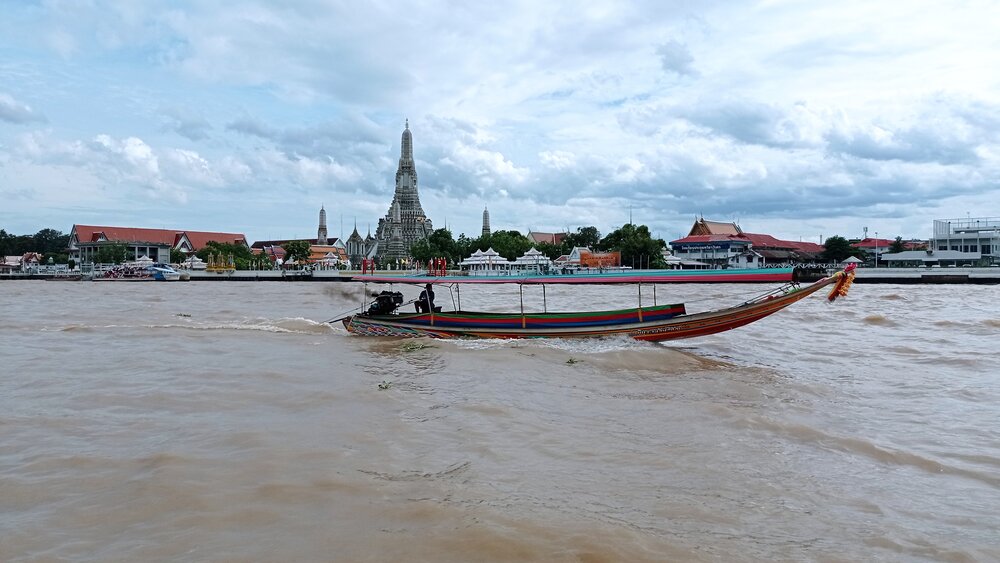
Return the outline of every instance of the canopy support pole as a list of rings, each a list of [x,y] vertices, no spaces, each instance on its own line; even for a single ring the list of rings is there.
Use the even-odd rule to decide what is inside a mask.
[[[428,295],[427,303],[430,315],[430,326],[434,326],[434,302],[430,299],[430,295]]]
[[[520,305],[522,320],[522,329],[526,327],[526,321],[524,312],[523,297],[523,284],[518,284],[520,296]]]
[[[460,284],[455,284],[457,297],[458,306],[456,310],[461,311],[460,287]]]
[[[654,282],[653,287],[653,294],[654,306],[658,305],[657,304],[656,295],[656,285]]]
[[[547,313],[547,307],[546,292],[546,288],[545,284],[542,284],[543,296],[543,311]]]
[[[638,283],[638,317],[640,322],[643,322],[642,309],[642,302],[641,283]]]

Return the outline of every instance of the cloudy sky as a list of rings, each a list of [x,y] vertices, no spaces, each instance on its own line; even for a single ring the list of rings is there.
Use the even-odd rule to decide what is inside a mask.
[[[934,218],[1000,215],[1000,2],[879,1],[641,2],[337,2],[325,0],[241,1],[0,1],[0,227],[17,234],[81,223],[245,232],[250,239],[315,236],[318,208],[328,209],[331,236],[376,222],[389,206],[404,119],[410,119],[423,207],[436,226],[477,235],[484,205],[489,205],[493,228],[552,230],[595,224],[603,233],[633,218],[668,240],[684,235],[695,217],[738,221],[744,229],[796,240],[863,233],[927,238]]]

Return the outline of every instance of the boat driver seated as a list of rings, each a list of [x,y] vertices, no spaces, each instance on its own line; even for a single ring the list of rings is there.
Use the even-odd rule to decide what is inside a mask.
[[[420,294],[415,304],[416,310],[419,313],[428,313],[432,311],[434,306],[434,292],[431,284],[428,283]]]

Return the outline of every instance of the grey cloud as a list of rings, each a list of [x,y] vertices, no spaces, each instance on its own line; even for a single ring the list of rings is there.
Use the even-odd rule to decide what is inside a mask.
[[[922,127],[887,132],[885,136],[877,136],[870,131],[834,131],[827,137],[830,151],[860,158],[875,160],[897,160],[913,162],[937,162],[943,164],[958,164],[975,162],[979,158],[975,151],[976,144],[967,142],[953,143],[941,138],[938,131]]]
[[[981,147],[995,145],[1000,141],[1000,131],[996,128],[1000,121],[1000,107],[976,101],[935,98],[920,108],[912,123],[904,126],[876,125],[831,128],[827,140],[830,152],[866,159],[887,161],[894,160],[922,163],[937,163],[945,165],[970,164],[978,162],[980,157],[977,151]]]
[[[788,115],[786,111],[766,104],[748,100],[726,100],[718,102],[712,102],[693,105],[685,108],[675,108],[674,114],[698,125],[747,143],[780,146],[788,146],[796,143],[788,138],[782,139],[780,134],[783,129],[784,122]]]
[[[658,47],[656,51],[664,71],[675,73],[679,75],[696,76],[699,74],[693,65],[694,58],[685,44],[675,41],[668,41]]]
[[[27,105],[18,101],[9,95],[0,93],[0,120],[18,124],[24,124],[34,122],[43,122],[47,121],[44,115],[37,112]]]
[[[721,134],[740,142],[779,149],[825,148],[831,157],[842,156],[883,161],[896,160],[919,163],[938,163],[946,165],[975,163],[980,158],[976,151],[982,146],[997,143],[1000,135],[994,125],[1000,122],[1000,109],[984,104],[950,100],[933,100],[919,110],[910,124],[879,124],[850,120],[839,112],[827,111],[814,111],[804,104],[780,106],[739,98],[671,108],[663,111],[640,111],[637,115],[622,114],[618,122],[629,130],[655,134],[657,122],[663,123],[670,117],[680,117],[699,127],[707,128],[707,134]]]
[[[165,128],[193,141],[203,140],[209,137],[209,133],[212,129],[212,125],[203,117],[196,112],[185,108],[173,107],[161,109],[161,112],[165,117],[167,121]]]
[[[245,116],[232,121],[226,125],[226,130],[271,141],[284,149],[316,156],[348,150],[354,147],[366,145],[384,145],[388,128],[382,127],[363,117],[352,115],[307,127],[278,128],[262,122],[253,117]]]
[[[250,136],[253,136],[274,141],[278,141],[281,136],[280,132],[267,126],[251,117],[242,117],[233,121],[226,125],[227,130]]]

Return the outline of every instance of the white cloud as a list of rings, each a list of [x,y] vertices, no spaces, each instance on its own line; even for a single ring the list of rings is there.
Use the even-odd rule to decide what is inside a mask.
[[[118,168],[128,173],[134,174],[138,179],[148,181],[157,181],[160,173],[158,158],[144,141],[133,136],[122,140],[115,139],[105,134],[100,134],[94,138],[93,145],[98,152],[103,152],[111,157],[111,161],[126,165]]]
[[[179,184],[210,187],[224,187],[224,181],[207,160],[194,151],[182,149],[170,149],[163,152],[162,160],[162,167],[165,176],[171,178]]]
[[[0,121],[5,121],[10,123],[21,124],[33,122],[42,122],[47,121],[45,117],[32,109],[29,105],[20,102],[16,100],[8,94],[0,93]]]
[[[520,168],[499,152],[466,145],[459,144],[454,146],[440,162],[445,165],[453,167],[462,172],[478,179],[480,183],[491,186],[522,183],[528,176],[528,169]]]
[[[557,150],[555,151],[542,151],[538,156],[542,164],[557,170],[563,170],[571,168],[576,165],[576,157],[572,152]]]

